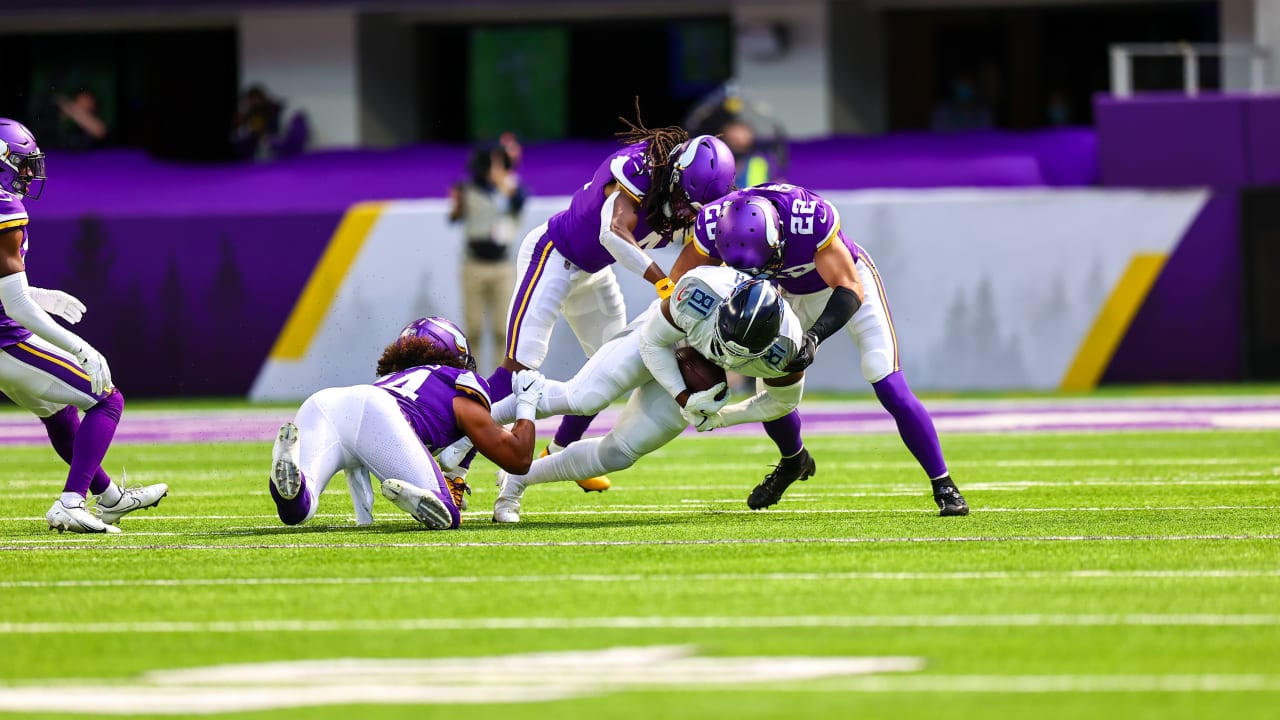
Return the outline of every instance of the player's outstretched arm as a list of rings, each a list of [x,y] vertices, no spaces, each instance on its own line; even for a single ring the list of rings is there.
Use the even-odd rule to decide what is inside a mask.
[[[715,427],[767,421],[779,418],[789,413],[798,406],[803,394],[804,376],[802,371],[781,377],[764,379],[764,390],[745,400],[724,407],[716,415],[710,416]]]
[[[686,386],[675,355],[674,344],[685,337],[685,332],[675,324],[670,313],[669,300],[663,300],[660,305],[660,312],[652,314],[640,330],[639,347],[642,360],[652,376],[676,401],[683,408],[689,396],[689,392]]]
[[[864,291],[851,253],[843,241],[843,236],[838,234],[836,238],[815,254],[815,264],[819,274],[833,291],[822,312],[805,334],[804,342],[796,356],[786,368],[790,371],[801,371],[813,363],[818,345],[846,325],[861,306],[864,298]]]
[[[601,211],[600,222],[600,242],[619,264],[631,272],[641,276],[657,288],[662,298],[664,289],[669,295],[671,284],[666,274],[639,245],[633,234],[639,218],[639,205],[635,199],[619,190],[615,189],[607,195]]]
[[[488,409],[481,402],[467,397],[460,396],[453,399],[454,414],[459,428],[472,442],[477,450],[507,472],[518,474],[526,474],[532,462],[536,435],[534,424],[530,419],[517,420],[509,432],[494,421]]]

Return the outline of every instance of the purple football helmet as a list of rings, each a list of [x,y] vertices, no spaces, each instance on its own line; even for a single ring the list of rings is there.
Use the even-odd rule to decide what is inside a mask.
[[[33,199],[38,199],[42,191],[45,178],[45,156],[39,149],[32,133],[24,125],[14,120],[0,117],[0,188]]]
[[[735,160],[732,151],[723,141],[709,135],[700,135],[681,144],[672,150],[669,160],[671,170],[669,188],[672,205],[667,216],[684,217],[693,217],[701,206],[724,196],[733,190],[736,172]]]
[[[469,343],[464,333],[455,323],[443,317],[433,316],[418,319],[405,327],[399,335],[399,340],[414,338],[422,338],[428,340],[436,348],[450,353],[461,359],[466,369],[475,372],[476,362],[469,349]]]
[[[742,197],[724,203],[721,207],[715,230],[715,245],[718,253],[725,264],[753,275],[773,277],[782,269],[782,255],[784,247],[780,216],[771,202],[766,199],[757,197]]]

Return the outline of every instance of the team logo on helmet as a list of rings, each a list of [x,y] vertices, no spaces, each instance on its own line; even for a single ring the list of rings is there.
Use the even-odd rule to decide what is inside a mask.
[[[672,201],[663,211],[669,217],[688,217],[696,213],[703,205],[732,192],[736,168],[732,152],[724,142],[709,135],[700,135],[675,147],[669,155],[670,177],[668,189]]]
[[[434,316],[419,319],[407,325],[399,335],[399,340],[418,338],[426,339],[435,347],[459,358],[467,369],[474,372],[476,368],[476,362],[469,349],[469,343],[465,335],[457,325],[446,318]]]

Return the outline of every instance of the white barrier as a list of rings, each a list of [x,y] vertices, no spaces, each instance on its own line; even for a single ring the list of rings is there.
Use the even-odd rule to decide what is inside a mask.
[[[906,376],[916,389],[1053,389],[1059,386],[1135,254],[1167,255],[1173,250],[1207,199],[1207,191],[1027,190],[936,190],[822,193],[840,210],[844,232],[869,251],[885,280]],[[369,382],[378,353],[406,322],[422,315],[437,314],[462,319],[458,288],[462,244],[457,228],[446,224],[447,204],[439,200],[389,202],[369,231],[301,360],[267,359],[250,393],[253,399],[299,399],[321,387]],[[842,334],[824,344],[806,382],[814,390],[865,390],[851,340]],[[580,368],[584,356],[563,320],[556,328],[544,373],[563,380]],[[653,300],[653,289],[639,278],[616,268],[631,317]],[[524,215],[525,231],[566,206],[567,198],[532,199]],[[660,264],[669,268],[679,250],[670,248],[653,253]]]

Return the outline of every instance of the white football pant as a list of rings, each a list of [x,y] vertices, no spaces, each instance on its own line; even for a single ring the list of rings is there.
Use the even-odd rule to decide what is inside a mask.
[[[324,389],[309,397],[298,410],[294,421],[299,430],[300,468],[305,478],[305,490],[311,494],[311,518],[319,507],[319,498],[336,472],[344,470],[359,526],[372,523],[373,490],[370,473],[380,479],[393,478],[436,493],[445,500],[450,497],[447,485],[437,465],[401,412],[395,399],[385,390],[369,385]]]
[[[587,357],[591,356],[626,324],[624,300],[612,269],[607,267],[595,273],[587,273],[568,262],[551,244],[545,234],[548,226],[544,223],[528,233],[522,241],[517,257],[516,277],[517,283],[507,314],[505,357],[514,359],[527,368],[538,369],[546,359],[551,335],[558,318],[563,315]]]

